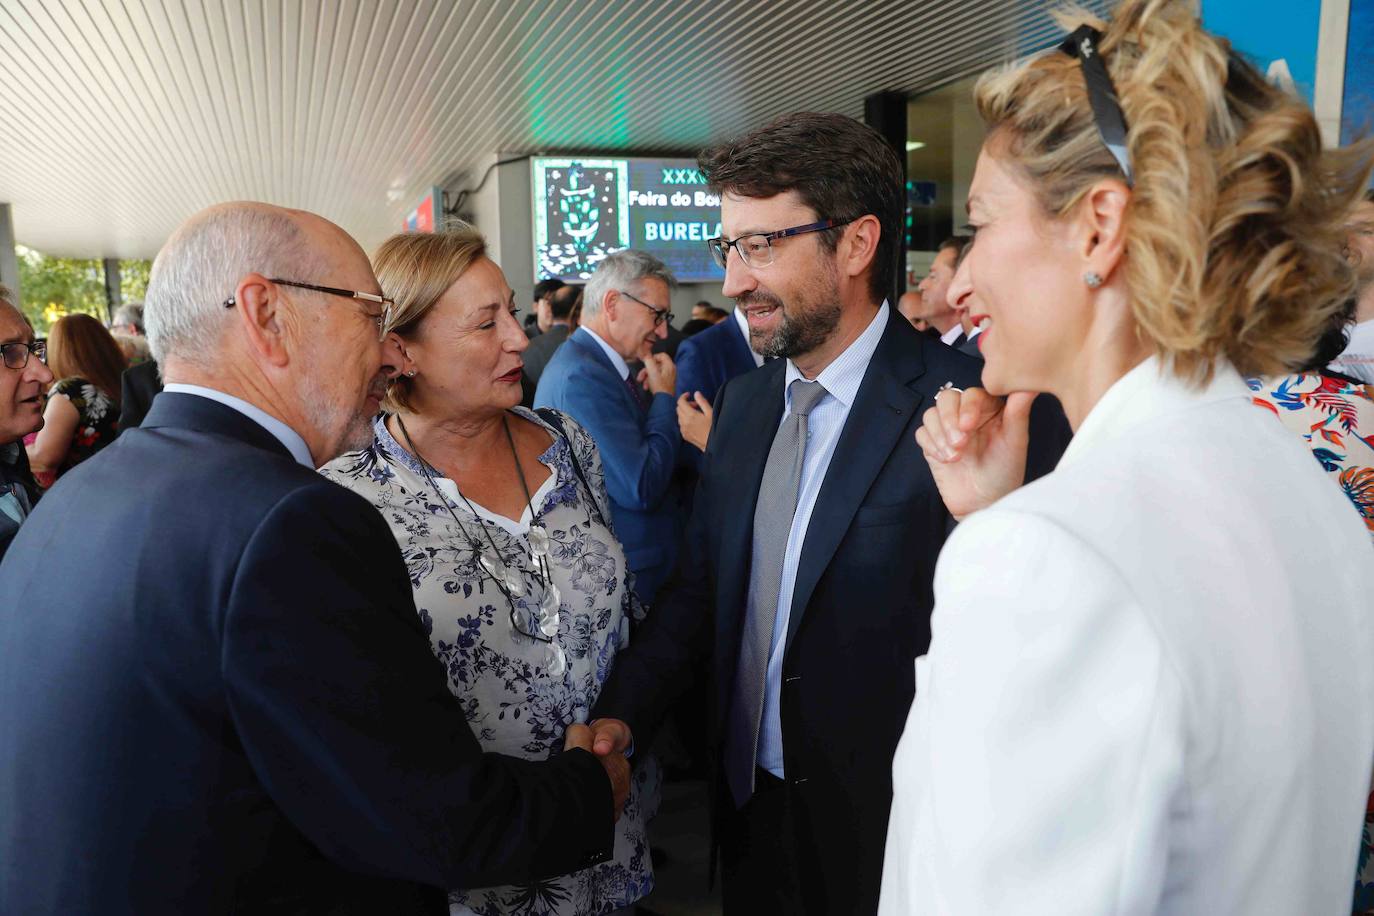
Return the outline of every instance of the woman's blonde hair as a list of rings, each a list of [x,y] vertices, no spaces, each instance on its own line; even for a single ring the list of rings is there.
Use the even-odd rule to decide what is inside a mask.
[[[374,272],[385,295],[391,297],[395,303],[383,333],[394,332],[404,338],[412,334],[422,319],[451,286],[479,259],[486,255],[486,241],[473,225],[455,219],[444,224],[440,231],[433,233],[411,232],[394,235],[382,243],[373,256]],[[410,408],[411,380],[401,374],[391,382],[383,406],[389,412]]]
[[[1180,377],[1206,382],[1218,357],[1226,357],[1243,375],[1279,374],[1306,363],[1330,317],[1354,292],[1355,276],[1342,255],[1346,221],[1370,174],[1369,145],[1324,152],[1318,122],[1303,102],[1270,84],[1222,40],[1202,30],[1195,3],[1178,0],[1123,0],[1109,24],[1076,7],[1057,15],[1068,30],[1087,23],[1104,33],[1099,46],[1125,117],[1135,182],[1127,214],[1125,276],[1139,333]],[[1027,181],[1050,216],[1064,217],[1097,181],[1122,175],[1097,132],[1079,59],[1056,51],[982,76],[975,90],[976,104],[989,129],[990,151]]]

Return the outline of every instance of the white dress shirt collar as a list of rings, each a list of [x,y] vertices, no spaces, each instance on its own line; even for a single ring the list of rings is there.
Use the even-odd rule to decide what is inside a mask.
[[[887,325],[889,310],[888,302],[884,301],[866,329],[833,361],[813,380],[821,383],[829,395],[842,402],[847,410],[852,405],[868,366]],[[787,360],[784,384],[785,398],[785,414],[790,411],[790,390],[792,381],[805,378],[791,359]]]
[[[629,368],[626,360],[601,337],[587,326],[583,325],[582,329],[599,345],[618,372],[623,381],[629,378]]]
[[[753,350],[750,340],[749,328],[746,314],[742,308],[736,307],[732,314],[736,324],[739,328],[750,351],[751,355],[757,367],[761,367],[765,361],[763,356]]]
[[[947,345],[953,345],[955,340],[963,333],[961,323],[956,321],[954,325],[947,331],[942,334],[940,340]]]
[[[296,461],[306,467],[314,469],[315,465],[307,445],[302,437],[285,423],[245,400],[208,387],[183,383],[168,383],[163,389],[169,392],[191,394],[211,400],[235,410],[264,428],[285,447]]]

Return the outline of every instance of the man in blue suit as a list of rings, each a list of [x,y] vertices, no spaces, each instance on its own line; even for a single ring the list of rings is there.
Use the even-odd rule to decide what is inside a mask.
[[[167,383],[142,424],[63,478],[26,521],[0,567],[0,720],[0,912],[140,914],[299,913],[448,913],[446,888],[526,882],[581,868],[611,852],[615,806],[628,790],[628,769],[574,748],[544,763],[483,754],[416,614],[404,561],[384,520],[364,499],[322,478],[313,467],[366,442],[388,375],[378,331],[387,306],[362,250],[336,226],[308,213],[242,203],[219,206],[194,217],[169,240],[153,267],[145,312],[150,343]],[[569,741],[590,749],[586,727],[572,726]]]
[[[684,340],[679,349],[677,360],[677,394],[679,399],[687,395],[689,405],[694,405],[697,393],[708,404],[713,402],[720,388],[730,379],[763,365],[764,358],[752,350],[749,341],[749,330],[744,310],[736,309],[732,314],[706,329]],[[702,451],[689,445],[682,448],[683,464],[695,470],[699,469]]]
[[[556,408],[569,414],[591,433],[600,450],[616,534],[625,549],[629,569],[635,574],[637,593],[650,603],[674,564],[681,512],[672,478],[681,442],[676,415],[674,362],[668,355],[652,352],[655,344],[667,338],[671,290],[678,284],[669,269],[651,254],[627,249],[605,257],[585,287],[581,326],[555,354],[541,376],[535,398],[536,405]],[[638,359],[645,365],[638,378],[630,376],[629,363]]]
[[[679,348],[677,360],[677,394],[701,393],[707,402],[713,402],[718,391],[729,379],[763,365],[764,358],[750,349],[747,319],[743,310],[735,310],[728,317],[683,341]]]

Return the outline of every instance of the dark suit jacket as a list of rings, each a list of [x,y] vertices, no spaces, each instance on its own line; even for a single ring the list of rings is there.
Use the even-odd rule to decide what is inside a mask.
[[[680,330],[671,324],[668,324],[665,338],[657,342],[651,350],[655,353],[664,353],[675,359],[679,346],[686,338]]]
[[[961,387],[978,383],[977,363],[920,334],[894,309],[853,404],[814,507],[801,556],[782,667],[781,717],[784,763],[796,831],[777,840],[792,844],[808,882],[801,892],[817,914],[870,913],[876,909],[891,795],[892,758],[914,695],[914,658],[928,648],[934,565],[951,523],[914,435],[940,386],[948,380]],[[679,567],[606,685],[593,715],[625,719],[642,747],[695,666],[709,669],[709,732],[717,806],[729,804],[720,771],[720,751],[739,651],[748,591],[754,512],[766,460],[782,416],[785,361],[779,360],[727,382],[716,399],[714,426]]]
[[[523,355],[524,363],[524,372],[536,389],[543,371],[555,352],[568,338],[570,329],[565,325],[552,325],[550,329],[532,340]]]
[[[574,870],[608,854],[612,838],[610,784],[593,756],[577,750],[541,764],[482,753],[415,612],[404,562],[384,520],[366,501],[293,461],[275,438],[238,412],[198,396],[163,392],[144,423],[65,476],[24,524],[0,569],[0,658],[0,913],[447,913],[443,887],[488,886]]]
[[[120,431],[138,427],[148,412],[154,398],[163,388],[157,363],[151,359],[123,371],[121,379],[121,412],[119,420]]]
[[[732,316],[684,340],[679,348],[676,361],[677,375],[676,392],[679,397],[685,393],[699,392],[712,403],[720,389],[729,379],[757,368],[752,351]],[[694,471],[699,471],[702,453],[694,446],[686,443],[681,450],[681,460],[684,466]]]
[[[636,575],[636,592],[649,603],[672,568],[680,531],[680,508],[672,483],[681,439],[677,424],[675,399],[667,394],[652,395],[647,410],[642,409],[603,350],[586,330],[578,328],[559,349],[541,377],[535,401],[538,406],[559,409],[577,420],[596,441],[603,465],[615,533],[626,552],[627,565]]]
[[[40,492],[31,472],[27,455],[22,442],[14,442],[13,463],[5,460],[5,445],[0,444],[0,496],[13,492],[17,500],[25,502],[31,507],[37,504]],[[20,522],[16,521],[6,513],[0,510],[0,559],[4,555],[20,528]]]
[[[677,372],[677,394],[699,391],[712,403],[719,390],[729,379],[757,368],[753,353],[740,330],[735,319],[731,317],[717,323],[695,335],[684,339],[679,348],[676,360]]]

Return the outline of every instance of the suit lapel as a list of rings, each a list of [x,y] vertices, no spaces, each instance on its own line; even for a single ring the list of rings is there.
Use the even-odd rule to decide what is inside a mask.
[[[783,411],[783,385],[785,364],[780,361],[757,378],[757,384],[733,386],[732,393],[735,397],[723,414],[731,429],[740,431],[731,448],[713,456],[713,462],[722,463],[728,472],[712,475],[725,482],[725,492],[720,501],[721,546],[717,561],[717,653],[723,667],[733,677],[747,597],[751,563],[754,514],[763,473]]]
[[[919,345],[902,339],[893,322],[906,320],[894,312],[875,352],[847,418],[814,506],[801,554],[789,618],[787,645],[791,644],[821,575],[828,567],[857,510],[874,481],[922,405],[924,397],[909,384],[925,372]]]
[[[647,406],[630,390],[626,379],[621,378],[619,371],[598,343],[580,327],[566,342],[579,345],[585,356],[603,368],[617,381],[622,401],[633,409],[636,415],[643,415]]]

